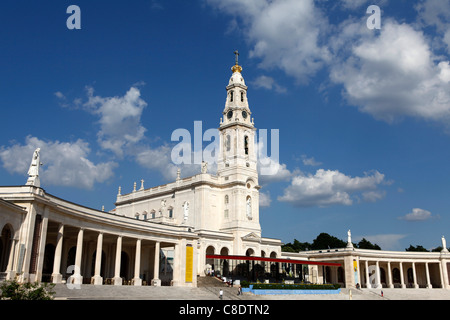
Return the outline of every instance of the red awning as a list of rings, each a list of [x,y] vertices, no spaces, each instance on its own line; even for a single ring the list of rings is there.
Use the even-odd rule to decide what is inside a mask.
[[[330,266],[336,266],[338,267],[342,265],[338,263],[336,263],[318,262],[314,261],[294,260],[290,259],[281,259],[261,257],[247,256],[241,256],[219,255],[206,255],[207,260],[208,259],[221,259],[251,261],[259,261],[281,263],[285,263],[298,264],[307,265]]]

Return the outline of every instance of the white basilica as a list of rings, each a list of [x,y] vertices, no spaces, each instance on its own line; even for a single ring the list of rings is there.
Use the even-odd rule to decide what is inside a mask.
[[[142,183],[138,190],[135,183],[132,193],[122,194],[119,187],[115,208],[109,212],[88,208],[47,193],[40,185],[39,172],[41,149],[36,149],[28,172],[29,178],[24,186],[0,186],[0,279],[16,279],[20,281],[105,285],[150,285],[197,286],[197,277],[204,276],[211,271],[224,276],[251,280],[278,281],[286,280],[319,283],[338,283],[345,287],[377,287],[449,288],[448,263],[450,256],[443,237],[443,251],[439,253],[399,252],[353,249],[350,234],[347,248],[291,253],[281,252],[281,240],[262,237],[259,215],[259,191],[254,122],[247,98],[247,88],[237,58],[228,84],[226,101],[219,129],[220,149],[217,161],[217,174],[208,173],[207,164],[203,164],[200,172],[196,175],[182,179],[179,173],[176,181],[163,185],[145,189]]]

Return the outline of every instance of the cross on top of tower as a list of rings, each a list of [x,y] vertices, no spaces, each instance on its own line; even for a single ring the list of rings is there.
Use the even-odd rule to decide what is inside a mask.
[[[243,67],[239,66],[239,62],[238,60],[239,54],[238,50],[235,50],[234,53],[236,58],[235,59],[235,65],[231,68],[233,72],[233,73],[237,72],[241,73],[242,72],[242,68]]]

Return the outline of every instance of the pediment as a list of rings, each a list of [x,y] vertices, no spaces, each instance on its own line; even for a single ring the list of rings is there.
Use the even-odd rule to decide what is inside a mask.
[[[261,242],[261,237],[260,237],[256,234],[252,232],[242,237],[241,239],[244,241]]]

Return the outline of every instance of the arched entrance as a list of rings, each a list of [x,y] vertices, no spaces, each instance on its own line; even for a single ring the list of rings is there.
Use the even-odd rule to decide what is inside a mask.
[[[0,238],[0,272],[5,272],[8,265],[10,252],[12,243],[12,233],[13,235],[12,227],[8,224],[3,227]]]
[[[227,277],[230,276],[231,272],[228,260],[226,259],[222,259],[221,258],[220,263],[221,274]],[[222,256],[228,256],[229,252],[228,248],[225,247],[221,249],[220,254]]]
[[[214,259],[206,259],[205,264],[207,274],[213,272],[214,272]],[[215,253],[215,248],[212,246],[208,246],[206,250],[206,255],[214,255]]]

